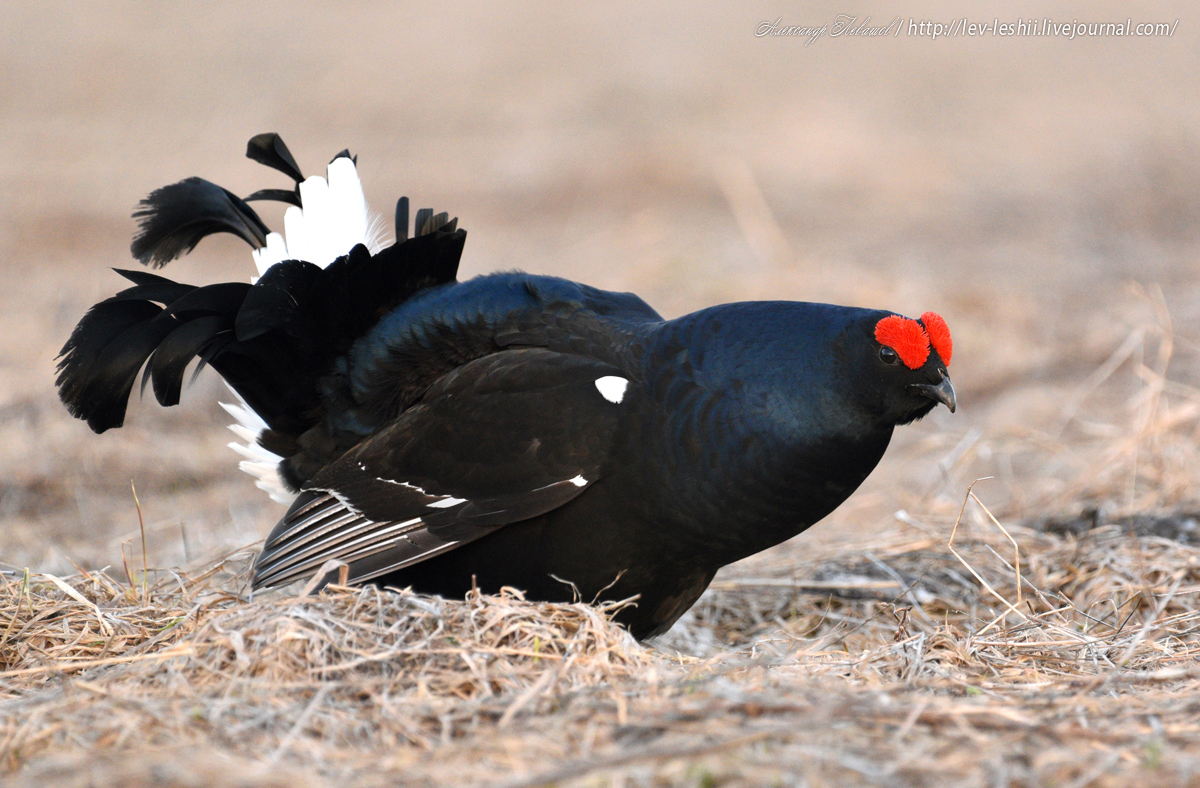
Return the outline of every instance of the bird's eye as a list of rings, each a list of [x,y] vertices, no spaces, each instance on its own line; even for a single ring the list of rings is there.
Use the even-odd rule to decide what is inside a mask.
[[[886,364],[893,365],[897,363],[899,359],[898,354],[891,347],[885,346],[881,346],[879,352],[879,358]]]

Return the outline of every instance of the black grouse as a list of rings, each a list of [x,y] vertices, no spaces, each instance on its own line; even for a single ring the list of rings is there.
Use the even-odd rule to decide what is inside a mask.
[[[956,408],[947,368],[953,347],[946,323],[931,311],[916,320],[883,311],[812,303],[756,302],[725,304],[666,321],[636,295],[604,291],[558,278],[511,272],[455,281],[466,234],[448,214],[417,210],[413,237],[408,237],[408,200],[397,203],[394,245],[381,244],[349,152],[334,157],[325,177],[306,178],[277,134],[252,138],[246,155],[291,177],[295,188],[263,190],[243,198],[195,177],[154,191],[140,204],[133,257],[155,268],[188,253],[209,233],[231,232],[251,244],[260,275],[254,282],[187,286],[144,271],[117,271],[134,285],[89,309],[60,352],[57,383],[65,406],[98,433],[121,425],[138,372],[163,406],[177,404],[186,367],[194,359],[217,370],[242,403],[225,407],[237,418],[245,469],[290,509],[270,533],[255,566],[254,587],[275,587],[311,576],[333,559],[348,565],[349,579],[452,597],[513,586],[542,601],[639,598],[618,617],[640,639],[664,632],[695,602],[720,567],[787,540],[826,516],[856,489],[881,459],[895,427],[921,418],[939,403]],[[265,199],[287,202],[286,239],[270,231],[247,202]]]

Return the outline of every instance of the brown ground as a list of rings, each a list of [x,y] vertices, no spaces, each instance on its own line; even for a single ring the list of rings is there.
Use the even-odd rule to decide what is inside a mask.
[[[345,146],[357,154],[370,200],[384,212],[399,193],[457,215],[470,233],[462,274],[517,267],[639,293],[669,317],[720,301],[766,298],[830,301],[945,315],[953,331],[959,409],[902,430],[880,468],[849,503],[802,537],[723,572],[713,593],[658,648],[750,662],[694,664],[674,675],[661,653],[632,649],[621,675],[539,684],[536,671],[496,686],[500,704],[538,688],[522,706],[542,718],[480,716],[452,738],[421,729],[403,741],[345,735],[350,752],[388,753],[371,777],[319,753],[292,764],[309,780],[456,782],[444,768],[489,753],[464,772],[464,783],[576,780],[581,784],[1140,784],[1200,782],[1200,710],[1187,692],[1195,675],[1146,674],[1185,666],[1195,651],[1189,623],[1200,584],[1185,518],[1156,534],[1130,524],[1081,536],[1044,534],[1032,526],[1097,508],[1101,525],[1127,514],[1196,511],[1200,420],[1200,17],[1189,4],[1016,4],[985,18],[1179,22],[1172,38],[824,38],[816,42],[753,36],[760,21],[819,25],[852,8],[837,5],[541,4],[515,11],[504,5],[211,3],[185,8],[140,3],[10,4],[0,16],[1,261],[8,285],[0,299],[0,563],[61,576],[142,558],[131,478],[143,503],[151,566],[196,565],[261,538],[281,511],[236,470],[214,375],[204,373],[178,409],[135,404],[125,428],[97,437],[63,411],[53,394],[54,356],[83,310],[121,285],[108,266],[127,267],[132,205],[152,188],[197,173],[242,194],[277,180],[239,155],[252,133],[278,130],[309,173]],[[944,548],[968,483],[988,475],[975,492],[1007,526],[1052,587],[1116,608],[1138,593],[1138,641],[1115,629],[1103,636],[1127,658],[1061,667],[1063,685],[1009,677],[972,648],[1000,606]],[[319,689],[305,688],[272,744],[230,735],[92,736],[80,719],[30,728],[27,705],[68,680],[0,686],[0,773],[42,782],[61,759],[115,782],[192,762],[161,748],[199,740],[225,755],[197,756],[204,770],[228,756],[247,786],[303,782],[272,770],[270,756],[315,733],[298,717]],[[874,620],[863,643],[812,622],[822,597],[751,582],[825,577],[837,595],[888,576],[859,569],[838,580],[830,569],[873,565],[872,558],[913,578],[954,569],[973,590],[969,599],[932,587],[903,633],[882,601],[844,601],[844,614]],[[967,673],[895,666],[890,633],[936,635],[937,604],[966,606],[943,640]],[[248,250],[229,238],[208,240],[167,274],[196,284],[250,275]],[[972,564],[995,585],[1008,570],[981,546],[1008,544],[973,507],[968,517]],[[624,687],[629,707],[538,706],[561,682],[568,699],[575,686]],[[812,654],[887,652],[889,669],[831,668]],[[872,21],[952,19],[961,4],[874,11]],[[47,652],[6,655],[0,670],[46,665]],[[557,724],[599,744],[545,743]],[[969,764],[977,752],[995,766],[937,773],[936,764]],[[1085,578],[1118,578],[1130,588],[1086,586]],[[1019,666],[1029,655],[1016,646],[998,657]],[[198,623],[185,634],[194,644],[213,634]],[[641,728],[665,734],[665,746],[637,736]],[[1013,578],[999,595],[1015,602]]]

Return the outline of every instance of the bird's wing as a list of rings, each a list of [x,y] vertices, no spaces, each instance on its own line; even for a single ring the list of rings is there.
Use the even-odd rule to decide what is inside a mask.
[[[350,581],[366,581],[455,548],[503,526],[541,515],[577,497],[600,477],[626,398],[628,379],[615,367],[580,356],[535,347],[503,351],[465,364],[438,381],[420,401],[387,426],[317,474],[269,536],[256,565],[255,587],[281,586],[315,573],[327,560],[336,559],[350,565]]]

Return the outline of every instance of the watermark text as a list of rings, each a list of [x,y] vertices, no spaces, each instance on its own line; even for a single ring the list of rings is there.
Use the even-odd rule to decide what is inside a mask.
[[[805,47],[824,37],[911,37],[932,39],[959,37],[1057,37],[1066,39],[1108,37],[1172,37],[1179,22],[1135,22],[1131,18],[1118,22],[1057,21],[1051,18],[1035,18],[1004,21],[998,19],[973,21],[966,17],[942,21],[897,17],[886,23],[874,22],[870,16],[839,14],[832,22],[816,25],[794,25],[786,23],[781,17],[773,21],[759,22],[754,31],[756,37],[790,37],[803,38]]]

